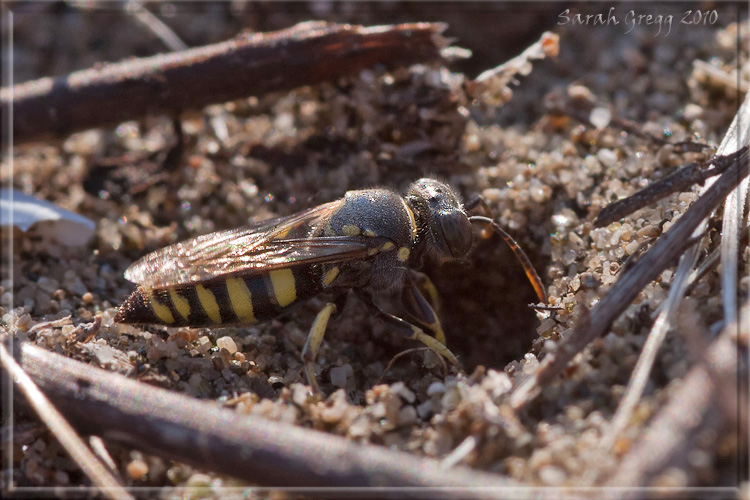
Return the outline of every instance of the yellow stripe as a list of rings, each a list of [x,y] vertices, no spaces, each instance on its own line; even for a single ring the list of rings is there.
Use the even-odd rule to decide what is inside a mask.
[[[328,287],[335,279],[339,274],[340,270],[338,266],[336,266],[326,271],[324,276],[323,283],[324,287]]]
[[[361,231],[360,228],[355,225],[346,224],[348,225],[343,225],[342,228],[343,235],[348,236],[355,236],[359,235]]]
[[[228,278],[226,284],[230,301],[233,309],[239,320],[244,323],[253,323],[257,322],[253,309],[251,293],[243,279],[239,278]]]
[[[169,295],[177,311],[181,317],[187,321],[190,311],[189,301],[179,294],[177,292],[175,288],[169,288]]]
[[[222,324],[221,316],[218,304],[215,297],[212,292],[208,290],[199,283],[195,287],[197,292],[198,298],[201,305],[208,316],[214,324]]]
[[[150,304],[154,313],[163,323],[170,324],[174,323],[175,321],[170,309],[166,306],[161,304],[157,299],[152,289],[148,289],[147,294]]]
[[[412,210],[403,198],[402,199],[403,204],[408,214],[410,220],[410,224],[412,235],[412,241],[416,241],[418,237],[418,230],[416,221],[415,216]]]
[[[290,304],[296,300],[296,290],[294,277],[291,269],[280,269],[282,270],[271,271],[269,274],[271,281],[274,295],[279,306],[284,307]]]

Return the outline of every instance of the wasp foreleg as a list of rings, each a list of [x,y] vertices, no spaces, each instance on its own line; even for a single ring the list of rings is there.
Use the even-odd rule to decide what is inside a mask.
[[[407,277],[403,288],[401,297],[402,303],[408,315],[420,324],[428,329],[433,333],[435,338],[442,344],[446,345],[446,338],[438,317],[429,300],[424,295],[420,289],[420,287],[433,299],[432,303],[435,304],[438,297],[436,288],[432,282],[427,276],[420,273],[421,282],[418,286],[411,277]]]
[[[365,304],[371,314],[390,328],[410,339],[418,340],[429,348],[449,361],[452,365],[457,365],[458,361],[454,354],[442,343],[437,339],[426,334],[421,328],[398,317],[380,310],[374,302],[371,295],[362,289],[357,288],[355,292],[360,300]]]

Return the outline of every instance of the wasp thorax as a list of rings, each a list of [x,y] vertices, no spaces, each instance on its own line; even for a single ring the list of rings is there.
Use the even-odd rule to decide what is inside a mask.
[[[472,245],[473,237],[472,227],[467,215],[459,198],[448,185],[433,179],[424,178],[417,181],[410,187],[407,196],[413,209],[419,213],[419,217],[428,230],[425,243],[427,252],[432,254],[441,259],[455,259],[464,257],[469,251]]]

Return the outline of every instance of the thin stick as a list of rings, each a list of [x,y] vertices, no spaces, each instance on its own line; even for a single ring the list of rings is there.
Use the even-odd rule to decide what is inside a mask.
[[[164,23],[156,16],[142,5],[139,0],[128,0],[125,6],[126,11],[132,13],[136,19],[154,33],[170,50],[175,51],[187,50],[188,46],[177,36],[171,28]]]
[[[33,381],[16,362],[6,349],[7,336],[1,336],[0,341],[0,361],[8,374],[14,381],[27,400],[50,431],[81,469],[104,496],[112,500],[125,500],[133,498],[90,450],[63,416],[44,395]]]
[[[500,498],[504,489],[521,485],[504,477],[457,466],[448,475],[437,460],[420,458],[374,445],[359,445],[343,438],[250,415],[242,415],[218,405],[134,381],[122,376],[69,359],[24,342],[19,347],[22,366],[73,425],[88,432],[158,456],[269,487],[299,488],[298,493],[316,488],[355,487],[415,487],[413,495],[449,498],[455,497],[457,488],[468,488],[460,491],[460,498]],[[533,493],[518,488],[513,495],[530,498]],[[325,496],[317,489],[316,497]],[[400,491],[402,496],[412,490]]]
[[[122,482],[122,478],[118,471],[117,466],[106,447],[104,442],[99,436],[90,436],[89,440],[89,444],[93,453],[106,465],[108,469],[118,480]]]
[[[288,29],[270,33],[243,34],[224,42],[183,51],[99,66],[56,78],[44,78],[0,90],[0,114],[5,116],[10,106],[14,108],[13,141],[21,142],[50,135],[63,136],[83,129],[140,118],[148,114],[176,114],[185,110],[271,92],[289,90],[298,86],[336,80],[344,76],[357,75],[362,69],[383,65],[391,68],[440,59],[440,49],[449,43],[441,35],[447,26],[440,23],[418,23],[370,27],[319,22],[305,22]]]
[[[634,410],[640,400],[646,385],[657,354],[671,326],[671,322],[676,312],[677,306],[683,298],[683,294],[690,271],[695,264],[698,255],[697,246],[684,254],[674,279],[668,296],[661,311],[651,329],[644,344],[625,393],[611,422],[607,428],[601,441],[601,447],[608,451],[631,418]]]
[[[718,156],[711,161],[715,168],[704,169],[703,164],[694,162],[678,170],[666,178],[652,184],[629,197],[614,202],[603,208],[594,221],[594,227],[604,227],[633,212],[657,201],[673,193],[684,191],[694,185],[702,183],[709,178],[721,174],[735,161],[748,161],[747,146],[727,156]]]
[[[724,205],[722,224],[721,255],[722,272],[721,276],[722,296],[724,319],[726,323],[738,321],[738,310],[737,306],[739,293],[738,280],[738,263],[740,232],[744,216],[744,210],[750,184],[749,180],[745,178],[727,198]],[[732,148],[748,144],[750,140],[750,93],[748,93],[742,106],[737,114],[729,132],[720,145],[720,150]],[[748,162],[746,158],[742,161]]]
[[[452,452],[442,459],[441,466],[445,469],[450,469],[460,462],[473,451],[475,450],[478,443],[476,438],[472,435],[463,440]]]

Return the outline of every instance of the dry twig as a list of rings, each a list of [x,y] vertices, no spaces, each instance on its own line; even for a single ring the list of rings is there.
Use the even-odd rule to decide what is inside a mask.
[[[279,32],[240,35],[229,41],[183,51],[99,66],[56,78],[44,78],[0,90],[0,113],[5,116],[13,105],[13,141],[21,142],[49,135],[63,136],[79,130],[138,118],[155,113],[175,114],[185,110],[274,91],[281,91],[357,74],[360,70],[380,64],[393,67],[440,59],[440,50],[448,42],[440,35],[447,26],[439,23],[421,23],[368,27],[310,21]]]
[[[484,104],[495,107],[500,107],[511,99],[512,93],[510,85],[518,75],[528,75],[533,67],[531,61],[557,57],[559,53],[559,35],[551,32],[544,32],[538,41],[526,48],[521,54],[494,68],[483,72],[475,79],[466,83],[466,92],[470,98],[477,99]]]
[[[711,161],[713,168],[705,169],[701,163],[695,162],[681,168],[666,178],[652,184],[631,196],[614,202],[604,207],[598,215],[594,222],[594,227],[604,227],[633,212],[657,201],[673,193],[684,191],[694,185],[703,183],[706,179],[720,174],[739,158],[746,157],[745,147],[726,156],[718,156]]]
[[[0,339],[0,360],[10,378],[14,380],[17,386],[43,422],[81,469],[107,498],[114,500],[124,500],[133,498],[101,462],[95,456],[68,422],[45,396],[30,377],[16,362],[10,355],[6,347],[7,337],[3,335]]]
[[[744,212],[749,186],[748,179],[743,179],[735,190],[730,193],[725,202],[722,223],[721,257],[722,269],[721,279],[724,319],[727,324],[738,321],[737,299],[738,295],[738,280],[737,276],[740,233],[744,217]],[[750,140],[750,93],[748,93],[730,128],[730,131],[722,142],[721,148],[732,148],[746,146]]]
[[[403,490],[402,494],[428,495],[432,498],[455,495],[457,488],[469,488],[461,491],[462,498],[497,498],[506,488],[521,486],[505,478],[456,466],[447,474],[438,461],[417,458],[376,446],[355,444],[343,438],[247,415],[242,415],[213,404],[133,381],[123,376],[88,366],[26,343],[19,346],[23,368],[77,428],[83,432],[95,434],[156,455],[267,486],[312,488],[317,487],[420,487],[413,490]]]
[[[156,35],[164,44],[168,48],[173,51],[187,50],[188,46],[164,23],[155,15],[149,11],[146,7],[141,4],[140,0],[128,0],[125,6],[125,10],[130,13],[141,23]]]

